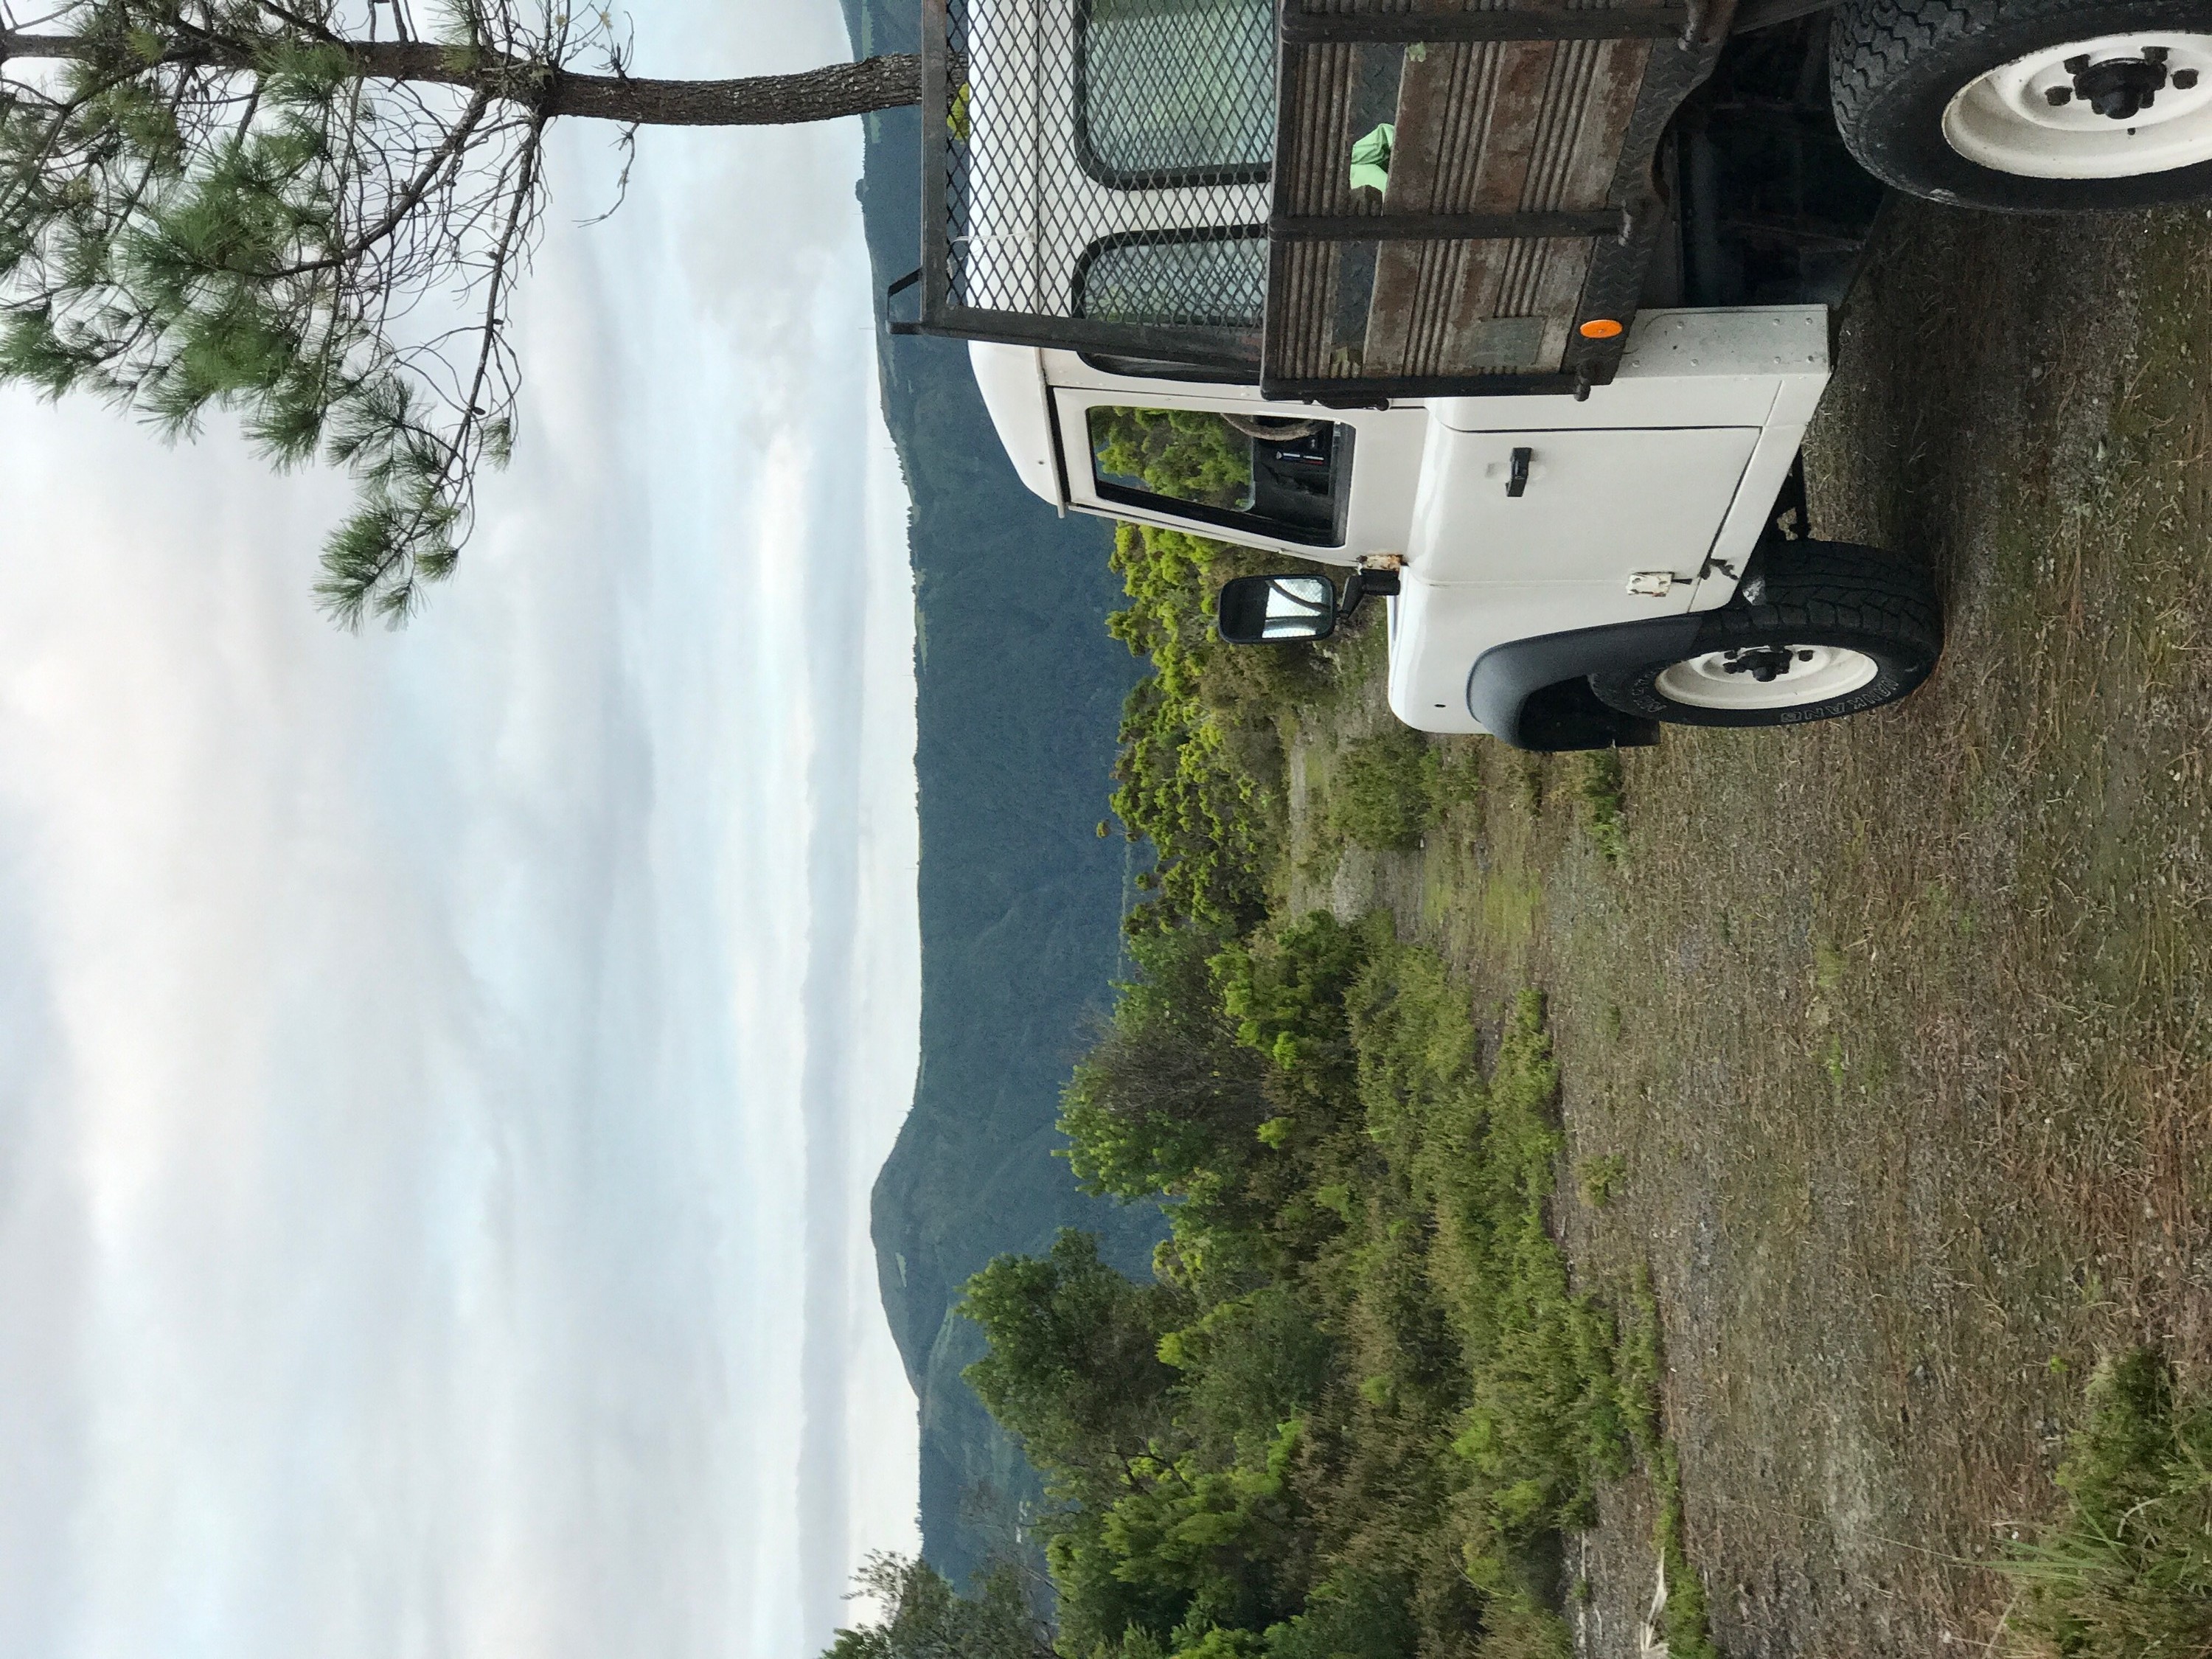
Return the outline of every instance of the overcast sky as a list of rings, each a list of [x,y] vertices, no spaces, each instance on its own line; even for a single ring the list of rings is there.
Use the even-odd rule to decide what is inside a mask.
[[[335,634],[309,604],[315,550],[347,498],[331,477],[270,478],[219,423],[198,446],[169,452],[99,406],[0,398],[0,1654],[245,1659],[811,1655],[827,1638],[840,1586],[864,1548],[915,1547],[915,1412],[876,1298],[865,1195],[911,1097],[918,1004],[910,599],[902,490],[877,410],[867,276],[854,196],[860,138],[851,123],[802,133],[646,134],[629,203],[607,225],[576,229],[608,176],[603,134],[565,131],[548,239],[520,311],[526,384],[520,443],[456,578],[405,633]],[[727,74],[794,68],[848,55],[833,0],[638,0],[639,73]]]

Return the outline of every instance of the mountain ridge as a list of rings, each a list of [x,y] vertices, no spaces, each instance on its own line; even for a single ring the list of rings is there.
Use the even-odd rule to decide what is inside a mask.
[[[1163,1224],[1154,1206],[1126,1208],[1081,1194],[1058,1148],[1057,1098],[1092,1023],[1110,1007],[1134,848],[1094,828],[1106,813],[1121,705],[1139,667],[1103,626],[1122,596],[1109,566],[1111,527],[1095,519],[1060,516],[1022,486],[996,440],[959,342],[889,335],[880,304],[876,321],[884,412],[909,488],[916,608],[917,781],[921,823],[921,1062],[913,1108],[873,1188],[871,1223],[886,1316],[919,1401],[921,1432],[921,1516],[925,1555],[958,1583],[998,1558],[1035,1558],[1022,1518],[1042,1495],[1036,1477],[958,1376],[981,1351],[981,1334],[954,1310],[964,1281],[999,1253],[1042,1251],[1063,1225],[1098,1231],[1108,1260],[1144,1273]],[[866,167],[858,191],[878,294],[915,264],[919,244],[920,114],[908,109],[865,118]],[[919,8],[874,0],[840,0],[857,55],[915,50]]]

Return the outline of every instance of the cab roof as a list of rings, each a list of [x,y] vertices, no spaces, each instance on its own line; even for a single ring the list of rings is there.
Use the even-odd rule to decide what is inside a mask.
[[[1036,348],[983,341],[971,341],[969,351],[976,383],[1002,446],[1023,483],[1042,499],[1058,508],[1066,505],[1041,349]]]

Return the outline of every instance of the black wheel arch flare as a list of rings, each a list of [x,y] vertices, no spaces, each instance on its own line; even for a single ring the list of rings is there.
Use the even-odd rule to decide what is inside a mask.
[[[1468,713],[1489,732],[1511,746],[1542,752],[1646,745],[1657,742],[1657,722],[1609,708],[1589,689],[1589,675],[1632,667],[1663,655],[1690,655],[1700,633],[1701,613],[1686,613],[1573,630],[1500,644],[1482,653],[1473,666],[1466,689]]]

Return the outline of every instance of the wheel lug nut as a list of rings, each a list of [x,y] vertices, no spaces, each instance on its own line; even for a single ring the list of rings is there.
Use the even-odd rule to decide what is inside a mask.
[[[2048,104],[2054,107],[2064,106],[2073,100],[2074,93],[2070,87],[2062,85],[2049,88],[2045,94]]]
[[[2175,89],[2188,90],[2196,87],[2199,78],[2198,71],[2192,69],[2182,69],[2173,71],[2170,78],[2170,83]]]
[[[2168,60],[2170,53],[2168,48],[2159,46],[2143,47],[2142,56],[2145,60],[2152,64],[2162,64]]]
[[[2078,55],[2063,61],[2062,67],[2069,76],[2080,76],[2090,67],[2090,61],[2087,54]]]

